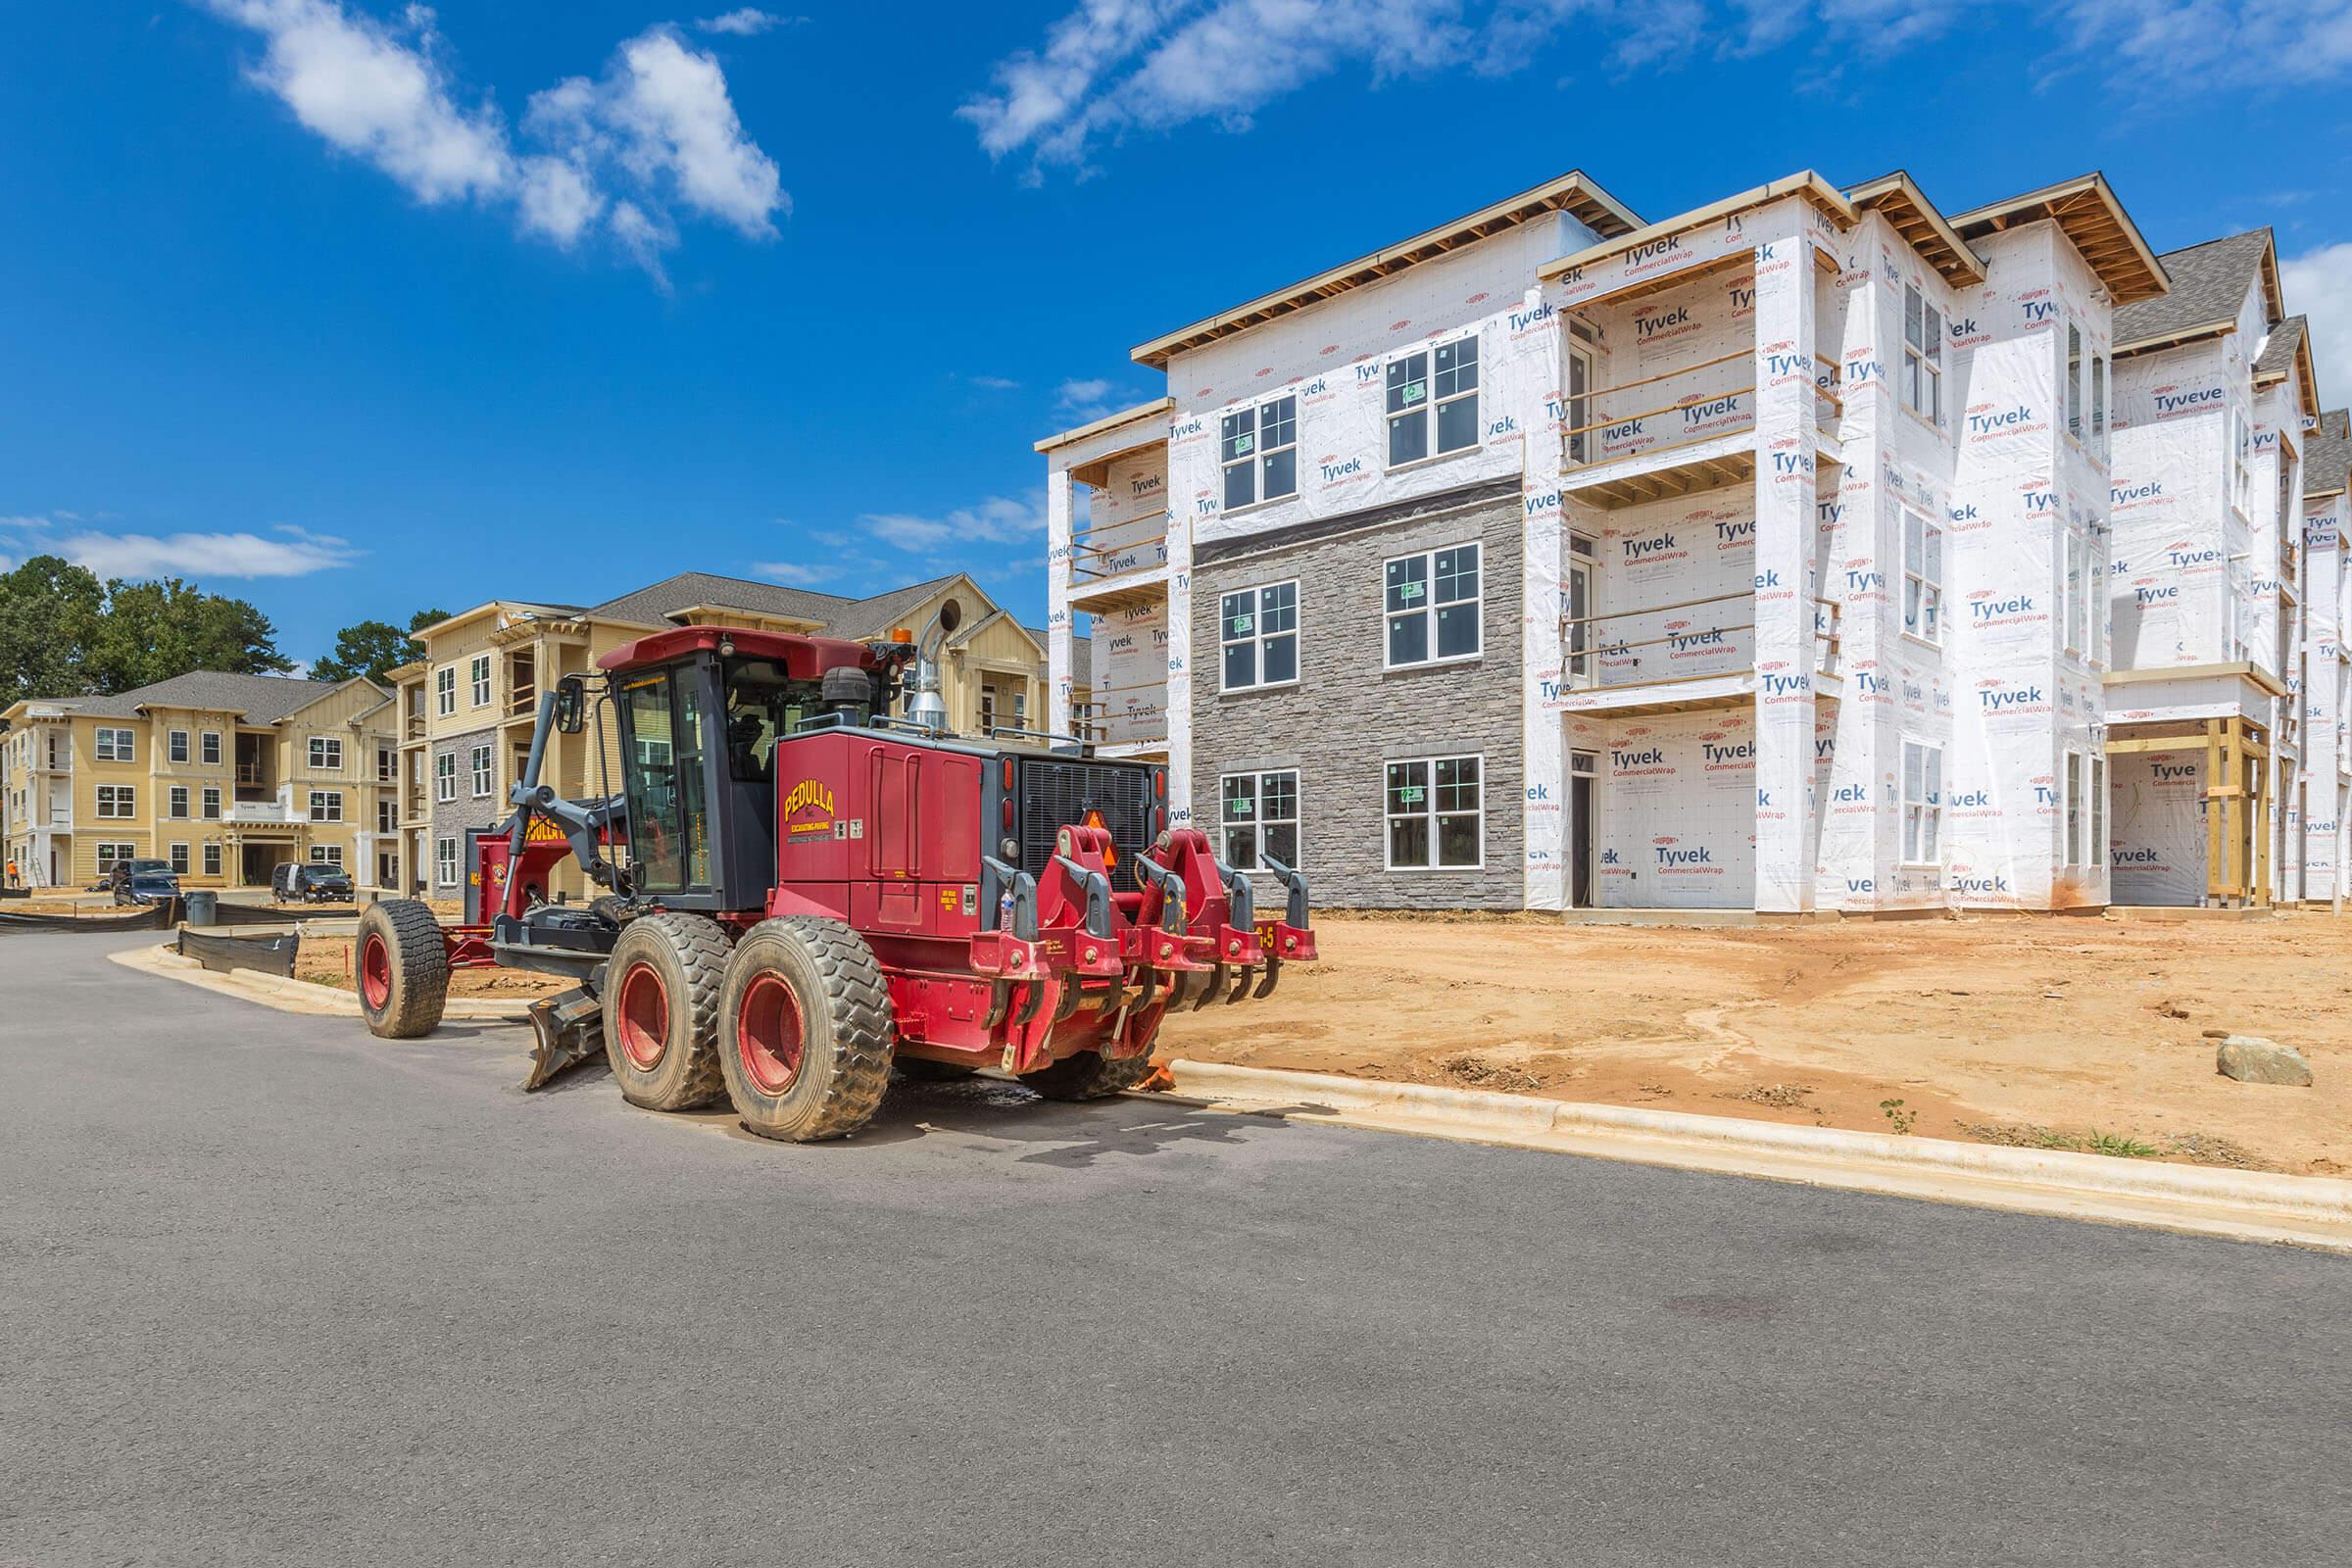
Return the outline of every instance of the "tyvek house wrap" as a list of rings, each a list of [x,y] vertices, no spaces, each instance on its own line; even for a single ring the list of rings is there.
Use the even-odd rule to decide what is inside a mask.
[[[1102,743],[1116,746],[1168,735],[1169,612],[1165,599],[1150,605],[1093,615],[1093,696]],[[1089,545],[1103,553],[1088,561],[1090,568],[1104,575],[1167,564],[1169,557],[1166,464],[1161,450],[1151,450],[1109,463],[1104,484],[1088,497],[1090,515]]]
[[[2218,662],[2228,658],[2231,546],[2222,520],[2231,510],[2223,491],[2233,412],[2240,413],[2209,343],[2123,360],[2115,372],[2115,461],[2111,483],[2113,542],[2110,570],[2115,668],[2140,669]]]
[[[2309,655],[2303,698],[2305,709],[2306,808],[2302,827],[2306,899],[2332,901],[2341,895],[2346,802],[2341,770],[2345,752],[2347,676],[2342,638],[2344,582],[2342,539],[2347,498],[2338,493],[2309,505],[2304,522]]]

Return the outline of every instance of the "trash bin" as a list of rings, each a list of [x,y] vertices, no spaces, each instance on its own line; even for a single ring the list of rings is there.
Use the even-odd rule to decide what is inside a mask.
[[[183,915],[185,924],[195,927],[210,927],[217,923],[217,893],[211,890],[197,889],[187,891],[183,896]]]

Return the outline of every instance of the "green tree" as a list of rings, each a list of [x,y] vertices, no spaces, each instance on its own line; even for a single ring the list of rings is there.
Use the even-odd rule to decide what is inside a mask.
[[[437,609],[424,609],[412,615],[409,624],[409,630],[413,633],[428,625],[451,618],[451,612]]]
[[[58,557],[45,554],[28,559],[13,570],[0,573],[0,710],[25,698],[76,696],[88,692],[86,669],[104,612],[105,589],[94,574]]]
[[[389,670],[420,657],[422,647],[411,634],[420,627],[449,618],[448,612],[437,609],[423,609],[410,616],[407,633],[389,622],[369,618],[339,630],[332,651],[313,663],[312,674],[314,679],[341,681],[362,675],[382,684]]]
[[[135,582],[113,579],[107,585],[107,603],[85,670],[85,688],[113,694],[198,669],[254,674],[283,673],[294,664],[275,649],[275,627],[258,608],[244,600],[208,594],[177,577]]]

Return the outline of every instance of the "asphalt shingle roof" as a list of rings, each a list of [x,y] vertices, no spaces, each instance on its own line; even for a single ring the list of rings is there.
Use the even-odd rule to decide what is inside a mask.
[[[2307,496],[2327,494],[2346,490],[2348,473],[2352,473],[2352,415],[2343,409],[2322,413],[2319,425],[2306,439],[2304,451],[2304,491]]]
[[[2294,367],[2296,352],[2307,331],[2306,317],[2298,315],[2287,318],[2272,329],[2255,367],[2255,375],[2260,377],[2290,374]]]
[[[946,576],[858,599],[769,583],[700,572],[684,572],[591,608],[591,615],[655,626],[677,612],[697,607],[742,610],[753,614],[811,620],[823,634],[852,640],[883,632],[907,612],[955,578]]]
[[[2120,346],[2161,338],[2218,321],[2235,321],[2248,291],[2259,284],[2261,263],[2272,242],[2272,231],[2266,227],[2163,254],[2159,259],[2174,282],[2170,293],[2122,307],[2114,313],[2113,339]]]
[[[87,716],[134,718],[149,707],[168,707],[239,713],[249,725],[272,725],[337,689],[341,682],[309,680],[297,677],[249,675],[216,671],[194,671],[117,694],[53,700],[56,705]]]

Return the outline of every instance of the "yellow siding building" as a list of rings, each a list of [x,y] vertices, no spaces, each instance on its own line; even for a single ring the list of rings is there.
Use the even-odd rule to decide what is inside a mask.
[[[187,887],[264,888],[281,860],[322,861],[342,865],[362,888],[397,886],[399,845],[390,808],[397,793],[392,710],[388,694],[365,679],[333,682],[198,671],[113,696],[24,700],[0,715],[0,838],[23,885],[74,889],[97,884],[120,859],[169,860]]]

